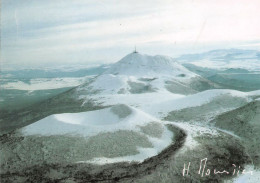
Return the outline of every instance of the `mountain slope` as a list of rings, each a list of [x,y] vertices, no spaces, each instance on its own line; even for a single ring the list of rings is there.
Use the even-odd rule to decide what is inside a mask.
[[[247,149],[253,160],[254,164],[260,166],[260,111],[260,100],[256,100],[244,106],[239,108],[232,111],[227,112],[219,116],[210,123],[214,123],[216,127],[227,130],[232,132],[236,135],[242,138]]]
[[[190,71],[170,57],[162,56],[152,56],[144,55],[137,53],[131,53],[123,58],[119,61],[113,65],[105,72],[101,75],[96,78],[86,89],[94,93],[105,94],[129,94],[148,93],[162,91],[166,91],[174,93],[188,95],[186,94],[191,94],[208,89],[219,88],[219,86],[200,76]]]
[[[165,56],[156,55],[156,56],[143,55],[139,53],[132,53],[130,54],[129,54],[113,65],[106,72],[105,70],[105,74],[122,75],[130,75],[138,77],[155,77],[162,76],[181,77],[185,74],[185,77],[193,77],[197,75],[188,70],[180,64],[176,62],[173,58]]]

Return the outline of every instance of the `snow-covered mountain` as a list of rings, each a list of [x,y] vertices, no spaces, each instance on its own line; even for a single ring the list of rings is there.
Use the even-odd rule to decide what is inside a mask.
[[[182,63],[189,63],[202,67],[216,69],[221,69],[238,68],[245,69],[253,71],[260,71],[260,51],[256,50],[252,50],[232,49],[221,49],[219,50],[214,50],[207,52],[196,54],[188,54],[180,56],[180,57],[176,59]]]
[[[184,55],[176,59],[182,64],[182,65],[191,71],[213,82],[223,86],[225,88],[233,89],[241,91],[251,91],[260,89],[260,52],[256,50],[227,49],[220,50],[214,50],[207,52],[198,54],[194,54]]]
[[[122,58],[122,59],[113,65],[112,64],[111,68],[106,71],[105,74],[122,75],[130,75],[138,77],[154,77],[163,76],[176,77],[180,77],[185,75],[185,77],[193,77],[197,75],[188,70],[171,57],[158,55],[154,56],[145,55],[138,53],[131,53]]]
[[[141,182],[160,182],[162,173],[168,183],[177,180],[183,181],[182,169],[185,162],[194,162],[199,164],[199,160],[208,157],[209,163],[206,168],[221,170],[228,167],[233,163],[242,167],[247,163],[249,158],[238,136],[244,131],[239,131],[248,118],[256,113],[251,126],[253,128],[259,116],[259,104],[240,109],[229,114],[235,117],[230,125],[225,126],[229,121],[228,111],[233,110],[259,98],[260,91],[245,92],[223,89],[210,90],[219,86],[185,68],[172,58],[163,56],[150,56],[137,53],[131,53],[120,60],[100,75],[92,78],[83,84],[40,103],[20,110],[4,114],[0,121],[1,169],[6,180],[13,180],[13,172],[24,177],[28,175],[34,180],[36,172],[39,177],[45,176],[47,183],[59,179],[68,180],[72,177],[62,177],[65,171],[69,173],[76,182],[89,181],[107,181],[120,180],[124,182],[131,176],[135,182],[137,174]],[[201,182],[201,175],[197,175],[197,168],[190,171],[191,177],[187,182]],[[224,182],[225,176],[215,177],[205,176],[205,182]],[[253,141],[248,148],[253,153],[259,145],[258,141]],[[219,120],[210,121],[222,113],[224,117]],[[108,163],[116,163],[104,166],[96,165]],[[45,172],[50,166],[53,170],[48,173]],[[254,134],[259,134],[258,125]],[[140,176],[140,172],[151,177]],[[221,157],[221,165],[218,158]],[[53,174],[58,177],[53,178]],[[235,134],[231,133],[232,129]]]
[[[123,104],[119,104],[103,109],[78,113],[67,113],[51,115],[21,129],[21,133],[25,136],[37,135],[46,136],[53,136],[68,135],[72,137],[83,137],[87,140],[86,144],[97,154],[102,154],[103,157],[92,159],[92,155],[86,154],[80,161],[91,163],[105,164],[105,163],[121,161],[127,160],[132,161],[141,161],[146,158],[152,156],[157,155],[158,151],[161,151],[169,145],[172,141],[173,136],[171,131],[166,128],[161,121],[148,114],[145,113],[140,110]],[[110,138],[117,139],[117,142],[122,146],[117,148],[118,152],[123,151],[128,148],[129,144],[124,143],[125,138],[131,139],[131,143],[133,143],[134,148],[139,149],[139,153],[133,152],[127,152],[133,156],[128,156],[117,158],[103,158],[108,157],[106,153],[112,153],[115,141]],[[107,147],[105,152],[101,148],[105,143]],[[140,144],[140,141],[145,141],[148,145]],[[99,139],[102,135],[104,139]],[[96,143],[95,147],[93,147],[93,143]],[[133,136],[139,137],[134,139]],[[128,134],[130,130],[132,134]],[[77,149],[82,151],[79,147]]]
[[[170,57],[164,56],[155,56],[143,55],[139,53],[131,53],[126,56],[116,63],[112,65],[109,69],[99,76],[90,84],[86,87],[81,87],[81,89],[86,89],[91,92],[95,94],[97,93],[102,94],[128,94],[130,93],[135,94],[139,93],[164,92],[169,92],[181,94],[189,94],[206,89],[215,88],[214,84],[198,75],[190,71]]]

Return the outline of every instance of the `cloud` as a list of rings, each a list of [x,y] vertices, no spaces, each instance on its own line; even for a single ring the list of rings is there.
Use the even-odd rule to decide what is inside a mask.
[[[42,1],[20,0],[3,0],[2,6],[1,17],[2,30],[1,37],[2,53],[1,58],[4,63],[10,62],[22,64],[57,63],[67,63],[82,62],[86,63],[97,62],[109,62],[114,61],[122,56],[136,44],[148,52],[155,51],[171,55],[175,50],[166,49],[166,46],[177,50],[181,48],[185,51],[184,45],[190,48],[207,44],[225,42],[230,43],[242,41],[256,40],[260,38],[260,28],[259,21],[260,13],[257,8],[260,4],[258,0],[253,0],[249,2],[245,0],[228,1],[220,0],[207,1],[203,0],[192,1],[188,0],[179,1],[173,0],[161,1],[157,0],[145,1],[124,1],[114,0],[109,2],[104,0],[96,1],[87,1],[79,0],[75,1],[63,0],[52,1],[50,0]]]

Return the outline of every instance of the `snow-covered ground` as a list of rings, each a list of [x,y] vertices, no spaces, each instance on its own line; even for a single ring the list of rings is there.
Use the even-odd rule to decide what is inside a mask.
[[[107,108],[87,112],[54,114],[47,117],[20,129],[23,136],[29,137],[33,136],[40,137],[42,136],[47,137],[57,136],[82,137],[87,143],[90,138],[100,136],[105,133],[110,133],[114,134],[119,131],[127,132],[133,132],[140,135],[151,144],[151,147],[135,146],[139,153],[115,157],[99,156],[81,161],[76,161],[79,163],[103,164],[126,161],[136,161],[141,162],[147,158],[154,156],[174,142],[174,133],[167,128],[166,125],[173,125],[177,128],[181,129],[187,133],[187,137],[180,153],[198,147],[199,143],[195,138],[202,135],[207,135],[218,136],[220,131],[239,139],[239,137],[228,131],[218,129],[206,124],[199,123],[195,121],[191,122],[182,123],[178,121],[164,121],[169,113],[183,109],[201,106],[209,103],[220,96],[227,96],[237,98],[241,98],[248,103],[260,95],[260,90],[249,92],[242,92],[234,90],[224,89],[212,89],[190,94],[182,94],[169,91],[165,86],[167,83],[172,82],[187,86],[186,83],[199,76],[188,70],[172,58],[161,56],[154,56],[142,55],[138,53],[133,53],[128,55],[112,66],[102,74],[93,79],[93,82],[81,85],[73,90],[75,94],[75,100],[79,101],[83,100],[82,107],[90,100],[96,104]],[[64,78],[62,79],[40,79],[31,80],[29,84],[19,82],[17,83],[8,83],[2,87],[10,89],[13,88],[23,90],[34,90],[73,86],[81,84],[87,78]],[[257,180],[244,175],[234,180],[239,183],[245,180]],[[152,136],[151,131],[161,129],[161,133],[156,136]],[[209,67],[213,67],[215,63],[211,62]],[[130,138],[126,132],[126,138]],[[114,142],[110,142],[112,147]],[[124,151],[124,149],[119,149],[119,151]]]
[[[222,49],[224,50],[213,50],[208,52],[197,54],[193,54],[183,55],[178,58],[179,61],[193,64],[197,66],[216,69],[224,69],[235,68],[246,69],[252,71],[260,71],[260,62],[259,51],[255,50],[226,49],[228,50]]]
[[[152,122],[155,122],[163,126],[164,132],[160,138],[152,137],[146,134],[145,135],[154,146],[151,148],[147,148],[137,147],[139,153],[135,155],[125,156],[112,158],[102,157],[95,158],[91,160],[81,161],[90,163],[101,164],[123,161],[142,161],[147,158],[157,154],[169,145],[172,141],[172,133],[163,125],[168,124],[172,124],[186,131],[188,135],[186,141],[184,149],[195,148],[198,144],[194,139],[197,135],[206,133],[214,135],[218,135],[217,130],[213,128],[208,128],[202,125],[185,123],[168,123],[160,120],[172,111],[190,107],[198,106],[212,101],[215,97],[223,95],[231,95],[231,96],[251,99],[248,97],[259,92],[252,92],[246,93],[233,90],[210,90],[187,96],[175,94],[168,92],[157,92],[145,94],[123,94],[97,95],[91,99],[100,102],[104,102],[103,105],[112,105],[112,107],[93,111],[77,113],[73,113],[55,114],[47,117],[21,129],[21,132],[25,135],[38,135],[42,136],[61,135],[76,135],[83,136],[86,138],[108,132],[115,132],[119,130],[124,130],[133,131],[144,134],[140,131],[140,126],[144,126]]]
[[[70,87],[74,87],[79,85],[85,82],[90,76],[86,77],[70,78],[44,78],[30,79],[29,82],[24,82],[20,80],[12,81],[6,83],[1,85],[1,88],[4,89],[8,89],[27,90],[31,91],[38,90],[44,90],[61,88]]]
[[[113,132],[119,130],[125,129],[130,130],[136,130],[138,125],[143,126],[150,122],[157,121],[157,119],[143,112],[138,109],[124,105],[115,105],[115,106],[99,110],[77,113],[69,113],[57,114],[51,115],[30,125],[25,127],[20,130],[26,135],[59,135],[64,134],[73,135],[92,136],[102,132]]]
[[[184,95],[176,94],[166,91],[150,93],[138,94],[129,94],[107,95],[100,95],[92,96],[93,100],[103,103],[103,105],[114,105],[119,103],[126,104],[137,107],[143,111],[159,118],[165,117],[170,111],[178,110],[191,107],[199,106],[208,103],[218,96],[225,95],[229,95],[231,96],[245,98],[249,100],[249,96],[255,95],[258,92],[249,92],[247,93],[234,90],[222,89],[216,89],[210,90],[205,91],[195,94],[186,96]],[[82,95],[81,98],[85,98]]]
[[[161,151],[172,143],[172,139],[174,135],[174,134],[165,127],[163,127],[164,130],[161,137],[159,138],[152,137],[148,136],[149,141],[151,142],[153,147],[151,148],[136,147],[139,152],[138,154],[134,155],[117,157],[113,158],[99,157],[101,158],[95,158],[91,160],[85,161],[81,161],[77,163],[85,163],[100,164],[100,165],[109,163],[122,162],[129,162],[133,161],[138,162],[143,162],[143,160],[156,155],[160,153]]]
[[[143,112],[138,109],[133,108],[126,105],[115,105],[115,106],[99,110],[87,112],[75,113],[71,113],[57,114],[49,116],[32,124],[21,129],[21,133],[26,136],[34,135],[45,136],[61,135],[80,136],[85,137],[87,141],[89,137],[97,135],[101,133],[111,132],[112,133],[120,130],[124,130],[133,131],[141,134],[149,140],[153,147],[149,148],[137,147],[138,154],[121,157],[111,158],[107,158],[103,157],[99,158],[94,158],[85,162],[101,164],[116,162],[121,161],[137,161],[141,162],[145,159],[158,154],[160,152],[170,144],[172,143],[173,133],[166,128],[161,121]],[[145,129],[148,124],[156,127],[153,128],[161,127],[163,131],[160,137],[154,137],[150,135],[143,132],[142,129]]]
[[[193,61],[189,63],[196,65],[197,66],[209,68],[216,69],[220,69],[237,68],[241,68],[254,71],[260,71],[260,64],[258,59],[251,59],[249,60],[250,64],[244,61],[244,62],[241,60],[225,61],[221,61],[217,60],[217,61],[212,60],[204,59],[205,60]]]

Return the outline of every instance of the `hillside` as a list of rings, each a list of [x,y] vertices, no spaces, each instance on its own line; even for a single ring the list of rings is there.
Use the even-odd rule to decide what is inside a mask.
[[[231,132],[240,137],[244,143],[243,143],[245,147],[247,147],[248,152],[253,160],[254,164],[258,166],[260,165],[260,110],[260,100],[256,100],[246,105],[231,111],[225,113],[217,117],[212,121],[210,122],[213,124],[217,127]]]

